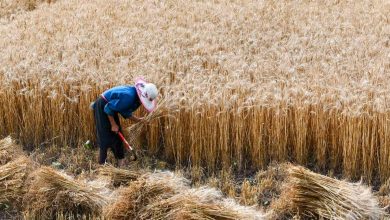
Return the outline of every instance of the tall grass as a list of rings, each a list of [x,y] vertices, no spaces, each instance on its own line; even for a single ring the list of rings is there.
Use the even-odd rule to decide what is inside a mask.
[[[21,13],[11,21],[0,24],[0,115],[0,135],[14,134],[26,145],[32,147],[48,141],[60,144],[73,145],[94,137],[94,123],[88,106],[100,93],[114,85],[132,82],[135,76],[142,75],[159,86],[162,97],[167,100],[159,109],[163,116],[148,124],[143,135],[147,141],[145,146],[149,153],[156,154],[178,164],[204,167],[208,173],[221,168],[242,170],[263,168],[272,161],[294,161],[304,165],[314,164],[319,170],[331,169],[342,172],[352,180],[363,176],[368,182],[378,177],[383,181],[390,177],[389,108],[389,89],[388,84],[390,64],[389,57],[389,4],[385,1],[360,1],[356,2],[336,1],[319,2],[283,1],[204,1],[191,2],[178,0],[164,2],[151,1],[130,2],[121,0],[103,1],[62,0],[50,5],[44,5],[32,11]]]

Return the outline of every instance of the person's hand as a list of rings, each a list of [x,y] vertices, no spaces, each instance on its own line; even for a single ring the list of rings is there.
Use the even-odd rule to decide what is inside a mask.
[[[111,131],[115,133],[118,133],[119,131],[119,126],[116,124],[115,124],[111,126]]]

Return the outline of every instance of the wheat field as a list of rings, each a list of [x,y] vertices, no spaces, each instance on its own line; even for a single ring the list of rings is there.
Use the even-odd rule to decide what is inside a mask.
[[[134,78],[141,75],[158,86],[162,103],[157,111],[158,117],[145,126],[140,138],[141,146],[151,155],[157,155],[179,166],[192,166],[210,174],[222,169],[234,169],[241,172],[266,168],[269,163],[289,161],[312,167],[318,171],[341,173],[346,179],[357,180],[362,178],[369,183],[386,181],[390,176],[390,90],[388,85],[390,74],[390,3],[386,1],[313,1],[232,0],[196,1],[172,0],[168,1],[82,0],[61,0],[53,2],[34,1],[34,8],[27,8],[24,1],[13,7],[2,1],[0,19],[0,133],[4,136],[11,134],[18,138],[26,148],[31,149],[44,143],[74,146],[94,137],[94,122],[88,106],[104,90],[118,84],[132,84]]]

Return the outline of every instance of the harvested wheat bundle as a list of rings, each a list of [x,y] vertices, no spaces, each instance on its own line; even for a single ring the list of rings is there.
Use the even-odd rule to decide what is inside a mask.
[[[156,200],[145,208],[139,217],[141,219],[262,219],[260,212],[253,215],[254,216],[248,216],[252,213],[243,213],[237,208],[232,208],[232,203],[224,202],[221,192],[213,188],[202,187],[200,188],[189,189],[171,197],[161,200]]]
[[[390,214],[390,179],[388,179],[382,184],[378,192],[376,192],[375,196],[378,198],[379,206],[383,208],[387,214]]]
[[[291,201],[291,208],[299,213],[299,214],[313,216],[328,219],[378,219],[384,214],[383,210],[378,207],[378,202],[372,194],[370,189],[358,183],[351,183],[338,180],[318,174],[312,172],[304,168],[291,166],[289,169],[289,178],[288,183],[290,188],[283,198]]]
[[[157,109],[156,109],[143,118],[143,120],[130,126],[127,130],[128,131],[130,136],[128,142],[133,146],[137,146],[137,140],[141,134],[145,126],[152,121],[161,117],[163,117],[162,113],[162,109],[161,106],[163,106],[165,102],[165,99],[160,99],[162,100],[159,100],[157,105]]]
[[[390,193],[390,178],[386,180],[380,187],[379,192],[378,190],[378,195],[383,196],[389,195]]]
[[[141,176],[141,171],[122,169],[116,168],[110,165],[106,165],[101,167],[98,169],[98,174],[109,177],[110,178],[113,185],[116,186],[127,184],[132,181],[136,180],[137,178]]]
[[[271,209],[277,209],[273,204],[278,203],[278,199],[281,194],[283,190],[283,187],[287,179],[288,175],[288,169],[291,165],[288,163],[283,163],[281,164],[273,164],[269,166],[266,170],[260,171],[257,173],[255,178],[256,182],[256,188],[257,192],[256,199],[259,206],[266,210]],[[275,205],[281,205],[280,203]]]
[[[164,172],[160,172],[148,173],[142,176],[142,177],[146,179],[147,184],[153,185],[156,184],[161,184],[173,189],[175,193],[178,193],[184,190],[189,189],[190,181],[187,179],[181,174],[168,171],[162,171]]]
[[[10,136],[7,136],[7,137],[1,140],[0,141],[0,165],[6,164],[8,162],[12,160],[17,156],[24,154],[22,148],[17,144],[15,142]]]
[[[139,216],[139,212],[149,203],[154,200],[159,200],[166,197],[172,196],[174,193],[173,189],[163,184],[159,183],[149,184],[144,179],[140,179],[134,182],[131,182],[129,186],[123,189],[121,189],[119,193],[120,195],[119,199],[114,203],[106,208],[104,216],[109,219],[135,219]]]
[[[98,192],[100,190],[74,180],[72,177],[48,167],[43,167],[31,175],[31,186],[26,194],[24,198],[25,218],[51,219],[59,215],[65,216],[68,218],[75,218],[82,215],[90,217],[95,217],[100,215],[103,207],[108,203],[107,199]]]
[[[33,163],[28,157],[21,156],[13,161],[6,164],[0,167],[0,204],[6,204],[11,205],[15,207],[19,207],[23,197],[26,191],[26,180],[29,173],[33,168]]]
[[[156,118],[158,118],[155,113],[151,113],[145,117],[144,116],[144,120],[135,124],[134,124],[127,129],[129,133],[129,139],[128,141],[131,146],[137,146],[139,149],[138,143],[137,141],[141,134],[143,130],[143,129],[146,125],[149,122]]]
[[[115,191],[113,190],[111,186],[112,186],[111,180],[106,176],[95,176],[91,177],[79,175],[76,180],[83,185],[84,185],[90,188],[93,188],[97,194],[105,198],[107,204],[115,200],[116,199],[115,195]]]
[[[378,196],[377,199],[378,197],[379,206],[382,207],[387,214],[390,214],[390,196]]]
[[[244,206],[240,205],[233,199],[229,198],[225,198],[220,204],[226,209],[229,209],[237,213],[237,219],[250,219],[255,220],[266,219],[267,217],[266,215],[253,207],[249,206]]]
[[[119,199],[115,202],[108,206],[104,213],[104,216],[109,219],[136,219],[140,218],[140,213],[144,213],[143,209],[150,203],[171,197],[179,191],[188,188],[189,181],[182,177],[174,174],[171,172],[159,172],[155,173],[148,173],[139,178],[135,181],[130,183],[128,187],[121,189],[119,193],[120,195]]]

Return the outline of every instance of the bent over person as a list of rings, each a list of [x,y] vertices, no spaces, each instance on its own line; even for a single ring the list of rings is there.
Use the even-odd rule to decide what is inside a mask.
[[[97,139],[97,143],[99,147],[99,164],[104,164],[106,161],[108,148],[110,147],[115,157],[118,161],[118,166],[124,166],[124,160],[125,152],[120,138],[117,133],[122,130],[120,124],[118,113],[124,118],[133,120],[133,121],[138,122],[143,119],[137,117],[132,114],[142,104],[148,112],[154,111],[156,107],[156,98],[158,94],[158,90],[154,84],[148,83],[139,77],[135,82],[134,86],[127,85],[117,86],[103,92],[100,96],[91,106],[94,111],[94,116],[96,128]]]

